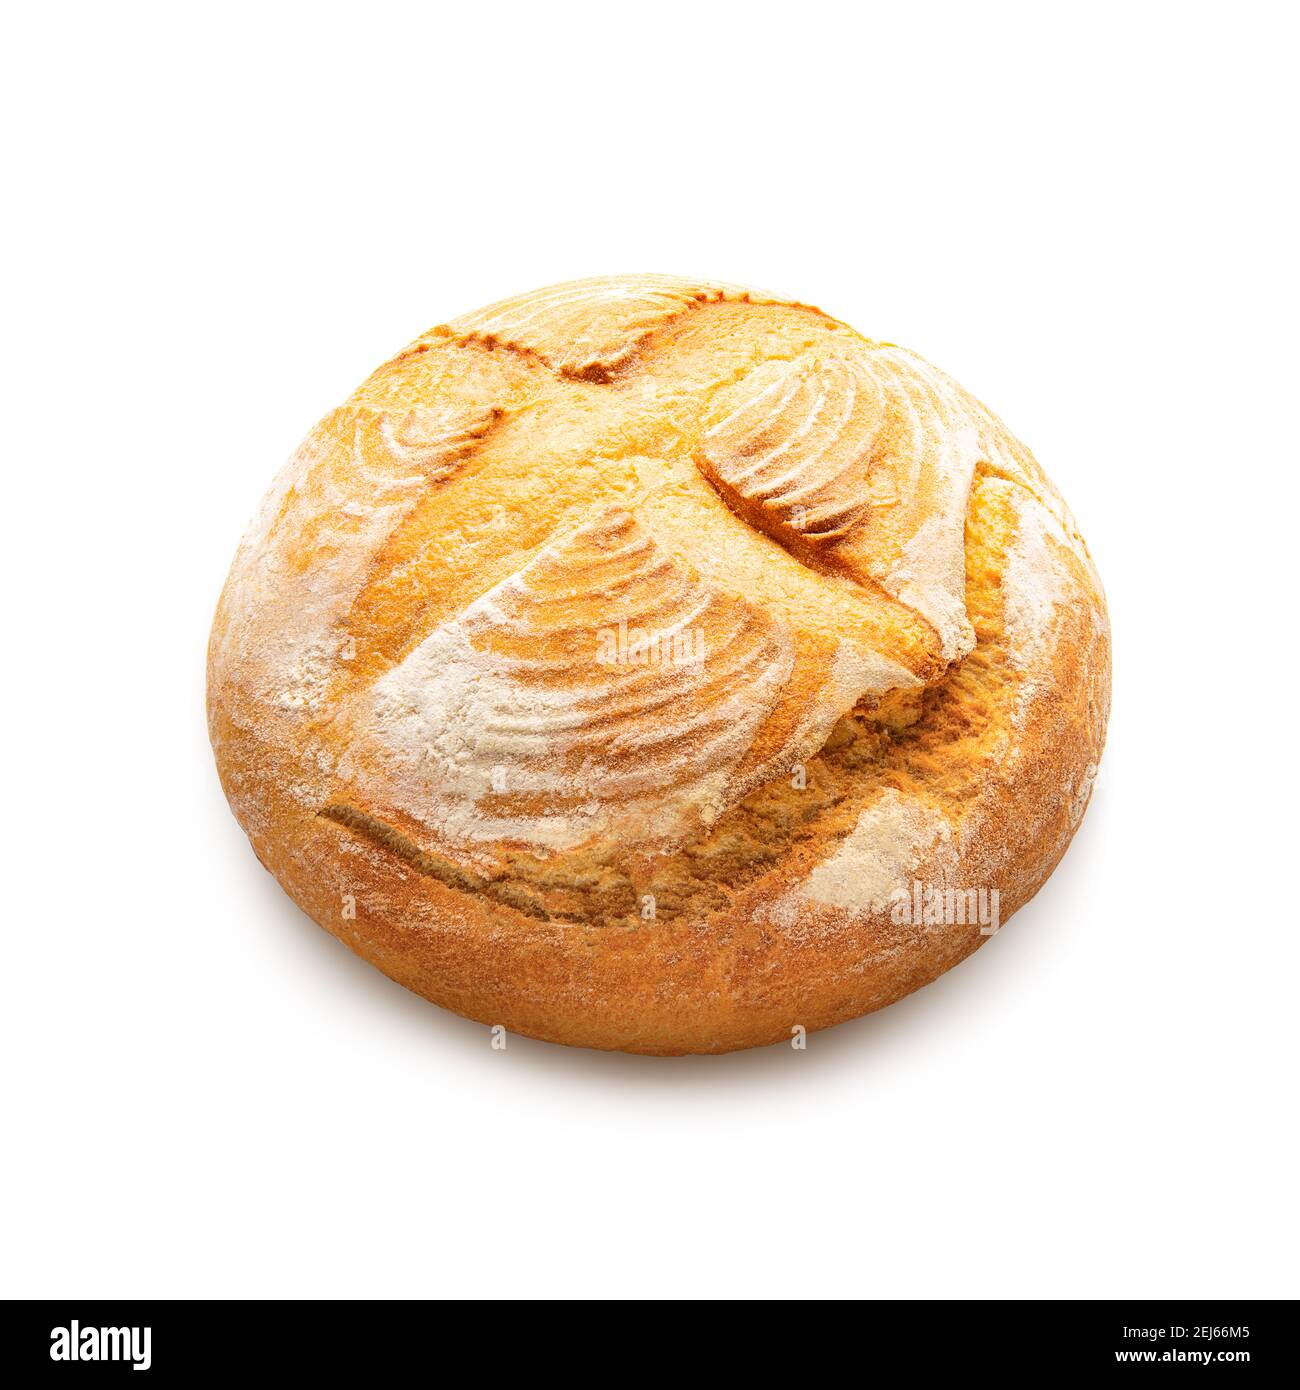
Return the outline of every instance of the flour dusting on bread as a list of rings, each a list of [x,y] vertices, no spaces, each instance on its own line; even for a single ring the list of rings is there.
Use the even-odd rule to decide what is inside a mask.
[[[698,302],[747,293],[742,289],[711,282],[698,282],[665,276],[595,278],[551,287],[495,304],[453,321],[451,330],[468,338],[531,353],[553,370],[574,378],[600,380],[622,367],[651,332]]]
[[[791,634],[747,601],[710,588],[664,554],[628,512],[616,509],[548,547],[525,567],[429,636],[352,710],[355,733],[339,775],[372,803],[400,810],[441,840],[478,842],[508,839],[557,850],[617,832],[632,841],[667,839],[692,823],[709,823],[737,794],[729,789],[732,773],[783,689],[794,665]]]
[[[1005,602],[1004,617],[1013,655],[1021,665],[1027,667],[1040,660],[1058,605],[1068,601],[1072,586],[1062,552],[1069,549],[1069,539],[1054,518],[1032,498],[1021,492],[1017,495],[1018,532],[1008,552],[1004,581]]]
[[[931,851],[945,871],[955,863],[951,827],[943,815],[931,806],[889,787],[861,813],[852,831],[825,860],[815,866],[797,893],[802,903],[854,912],[873,912],[885,909],[896,890],[910,888],[912,874]]]
[[[722,416],[705,432],[696,454],[698,465],[736,512],[783,543],[847,573],[866,586],[876,585],[912,608],[936,631],[942,661],[953,662],[969,651],[975,640],[964,606],[963,534],[966,506],[982,442],[976,420],[945,380],[919,359],[897,348],[838,341],[833,349],[809,353],[794,361],[767,363],[721,394],[713,410]]]

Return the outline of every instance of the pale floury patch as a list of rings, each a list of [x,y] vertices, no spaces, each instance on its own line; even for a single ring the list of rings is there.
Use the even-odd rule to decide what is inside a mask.
[[[508,837],[556,851],[596,839],[669,840],[712,822],[749,789],[736,776],[759,728],[779,705],[794,669],[796,642],[788,629],[740,597],[707,585],[665,553],[628,512],[614,507],[554,541],[520,569],[429,634],[348,709],[353,736],[338,766],[338,800],[364,794],[379,818],[398,811],[427,829],[429,840],[467,850]],[[623,613],[611,613],[605,641],[593,651],[596,629],[571,626],[575,605],[606,603],[614,590]]]
[[[840,843],[833,854],[814,868],[800,891],[803,898],[828,907],[837,907],[852,911],[864,907],[877,910],[890,904],[895,889],[908,884],[925,855],[934,855],[945,867],[956,862],[951,827],[939,811],[926,803],[889,787],[861,814],[853,831]]]

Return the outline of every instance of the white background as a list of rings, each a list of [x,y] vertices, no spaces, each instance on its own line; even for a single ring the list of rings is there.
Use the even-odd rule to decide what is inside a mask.
[[[1297,417],[1294,35],[1282,6],[692,5],[393,6],[28,6],[9,14],[3,35],[5,676],[0,1293],[11,1295],[462,1295],[1296,1296],[1295,594]],[[990,403],[1037,453],[1072,505],[1107,584],[1115,639],[1114,720],[1094,803],[1063,865],[1031,905],[970,962],[897,1007],[789,1048],[712,1059],[656,1060],[579,1052],[518,1039],[493,1052],[488,1031],[408,996],[307,921],[258,866],[219,792],[202,719],[207,624],[238,537],[275,471],[309,427],[378,364],[428,326],[505,294],[572,277],[627,269],[706,275],[786,291],[925,354]]]

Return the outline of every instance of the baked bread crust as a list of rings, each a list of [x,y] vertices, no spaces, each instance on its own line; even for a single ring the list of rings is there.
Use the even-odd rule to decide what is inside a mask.
[[[731,286],[641,275],[575,282],[512,299],[425,333],[315,428],[282,473],[241,545],[219,603],[208,650],[208,721],[223,788],[258,857],[308,915],[400,983],[456,1013],[550,1042],[658,1054],[717,1052],[772,1043],[880,1008],[935,978],[986,941],[988,920],[950,920],[972,890],[997,891],[997,926],[1035,893],[1065,851],[1087,805],[1104,738],[1110,691],[1109,628],[1100,582],[1068,510],[1029,452],[978,402],[911,352],[867,340],[818,310]]]

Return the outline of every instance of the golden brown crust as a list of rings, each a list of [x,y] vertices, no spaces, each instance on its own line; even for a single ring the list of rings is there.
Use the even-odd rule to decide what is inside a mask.
[[[416,340],[307,437],[241,547],[216,614],[209,651],[209,721],[223,786],[260,859],[310,916],[402,984],[461,1014],[548,1041],[649,1053],[717,1052],[772,1042],[877,1009],[934,978],[988,939],[957,907],[995,889],[997,923],[1031,897],[1063,854],[1085,808],[1104,738],[1109,699],[1109,637],[1101,588],[1068,511],[1028,452],[979,404],[913,354],[867,341],[817,311],[723,286],[628,276],[556,287],[481,311]],[[627,651],[629,633],[649,631],[654,651]]]

